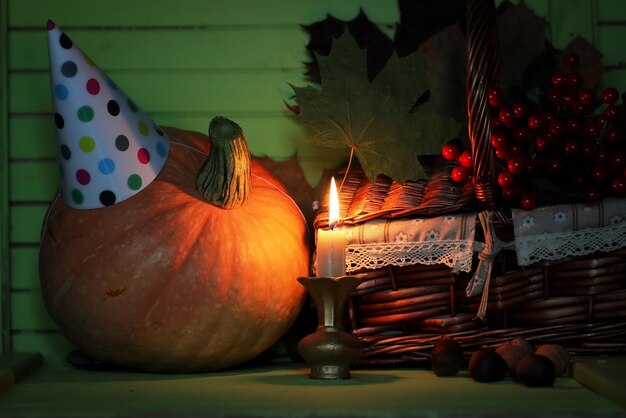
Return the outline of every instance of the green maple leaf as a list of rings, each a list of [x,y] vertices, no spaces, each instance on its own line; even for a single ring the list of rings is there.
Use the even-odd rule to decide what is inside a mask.
[[[418,160],[418,155],[439,154],[442,145],[459,132],[460,124],[453,119],[437,115],[423,105],[413,108],[418,98],[428,90],[425,59],[416,53],[401,58],[394,54],[374,80],[370,83],[367,76],[366,53],[358,47],[353,37],[347,31],[334,41],[329,56],[317,56],[321,77],[321,90],[311,87],[292,87],[296,95],[296,101],[300,107],[299,121],[315,131],[312,141],[317,144],[331,147],[352,149],[359,160],[368,178],[373,181],[380,174],[384,174],[399,182],[411,179],[425,178],[426,172]]]

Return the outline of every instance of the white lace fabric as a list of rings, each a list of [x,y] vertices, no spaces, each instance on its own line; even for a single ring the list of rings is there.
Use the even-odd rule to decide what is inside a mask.
[[[418,264],[430,265],[443,264],[457,271],[469,272],[471,270],[476,222],[476,213],[450,215],[433,218],[420,218],[370,221],[359,225],[343,227],[347,243],[346,252],[346,269],[348,273],[363,269],[376,269],[387,266],[403,267]]]
[[[626,247],[626,198],[608,198],[598,202],[586,204],[572,204],[541,207],[530,211],[512,210],[515,239],[515,246],[518,265],[525,266],[543,260],[556,260],[568,257],[589,255],[599,251],[608,252]]]

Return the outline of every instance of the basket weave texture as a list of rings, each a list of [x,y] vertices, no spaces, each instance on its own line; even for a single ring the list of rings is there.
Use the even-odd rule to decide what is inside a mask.
[[[454,337],[469,352],[484,346],[495,346],[509,339],[521,336],[534,343],[563,343],[572,354],[626,352],[626,249],[554,261],[544,261],[522,268],[517,264],[514,251],[501,251],[494,261],[487,289],[482,296],[467,296],[466,289],[473,273],[456,273],[445,265],[416,265],[401,267],[389,266],[352,273],[361,278],[361,283],[353,293],[349,302],[349,321],[352,332],[359,336],[365,348],[359,364],[404,364],[428,360],[433,344],[443,335]],[[468,40],[468,73],[467,86],[469,133],[474,165],[473,179],[462,184],[455,183],[449,175],[453,164],[439,157],[426,179],[399,184],[382,175],[371,183],[360,170],[351,168],[346,176],[339,194],[342,222],[348,226],[376,219],[438,216],[443,214],[487,210],[495,210],[497,215],[493,220],[497,237],[505,242],[514,240],[510,214],[499,205],[493,188],[495,173],[492,151],[489,145],[490,131],[490,113],[486,97],[487,87],[496,84],[498,63],[493,0],[468,0],[467,28]],[[323,203],[314,221],[315,229],[328,226],[328,201]],[[481,300],[486,308],[486,315],[480,317]],[[482,232],[477,224],[477,235]]]

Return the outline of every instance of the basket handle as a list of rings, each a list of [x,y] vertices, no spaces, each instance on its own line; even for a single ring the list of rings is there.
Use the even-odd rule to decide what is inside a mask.
[[[468,129],[474,169],[474,194],[484,209],[497,209],[497,201],[494,156],[490,143],[491,133],[491,114],[488,101],[488,88],[497,84],[499,76],[499,48],[495,12],[495,5],[493,0],[468,0],[466,21],[467,31],[467,50],[468,54],[466,86],[468,121]]]

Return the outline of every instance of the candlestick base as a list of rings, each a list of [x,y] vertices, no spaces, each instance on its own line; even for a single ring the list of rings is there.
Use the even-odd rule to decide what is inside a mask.
[[[317,306],[319,326],[315,332],[303,338],[298,344],[298,351],[311,368],[310,377],[314,379],[351,379],[350,366],[362,354],[362,345],[357,336],[344,331],[342,323],[345,303],[349,295],[359,283],[359,279],[353,276],[340,276],[338,277],[302,277],[297,280],[309,291]]]

